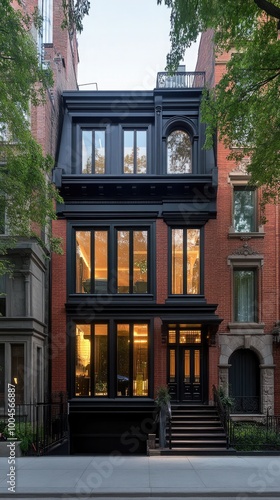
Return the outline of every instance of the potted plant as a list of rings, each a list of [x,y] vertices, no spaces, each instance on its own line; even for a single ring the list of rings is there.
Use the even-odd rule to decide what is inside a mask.
[[[171,414],[171,410],[170,401],[171,398],[169,392],[169,388],[166,386],[160,386],[157,391],[156,396],[155,402],[158,408],[159,418],[159,445],[162,449],[167,446],[166,438],[166,434],[167,416]]]

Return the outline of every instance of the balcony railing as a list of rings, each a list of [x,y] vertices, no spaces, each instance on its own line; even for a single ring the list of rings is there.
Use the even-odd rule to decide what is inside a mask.
[[[166,72],[159,72],[157,76],[157,88],[169,88],[177,89],[188,88],[204,88],[205,84],[205,72],[176,72],[172,77]]]

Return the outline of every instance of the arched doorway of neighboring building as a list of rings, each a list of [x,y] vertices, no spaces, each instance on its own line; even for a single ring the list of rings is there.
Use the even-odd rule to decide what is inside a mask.
[[[229,361],[230,366],[229,371],[229,391],[235,402],[233,410],[234,413],[259,413],[260,409],[260,375],[259,360],[256,354],[251,349],[238,349],[230,356]]]

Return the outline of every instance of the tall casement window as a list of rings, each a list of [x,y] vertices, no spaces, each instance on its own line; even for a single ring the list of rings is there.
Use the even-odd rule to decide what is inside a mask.
[[[195,229],[180,228],[171,230],[171,294],[201,294],[201,275],[200,271],[201,261],[201,242],[200,229]]]
[[[82,129],[82,174],[105,174],[106,167],[105,156],[105,130],[99,129]]]
[[[123,170],[124,174],[147,174],[147,130],[135,130],[123,130],[123,142],[124,146],[123,153]]]
[[[191,140],[189,134],[182,130],[175,130],[170,133],[167,139],[167,174],[183,174],[192,172],[192,147]]]
[[[115,323],[110,331],[108,323],[82,324],[76,325],[75,358],[75,396],[81,396],[131,397],[148,395],[148,323]],[[114,348],[109,349],[110,342]]]
[[[144,230],[121,230],[117,232],[117,289],[118,293],[147,293],[147,279],[148,257],[148,231]]]
[[[257,322],[257,297],[256,288],[257,286],[256,269],[250,269],[243,268],[241,269],[234,269],[233,272],[234,301],[234,322]]]
[[[106,228],[98,228],[87,230],[78,230],[75,232],[76,254],[76,282],[75,289],[76,293],[86,293],[99,294],[103,293],[132,294],[143,294],[149,292],[149,257],[150,253],[149,248],[149,229],[144,229],[118,228],[114,226]]]
[[[254,189],[250,189],[248,186],[234,186],[233,193],[233,223],[235,232],[243,232],[247,233],[256,231],[256,192]]]

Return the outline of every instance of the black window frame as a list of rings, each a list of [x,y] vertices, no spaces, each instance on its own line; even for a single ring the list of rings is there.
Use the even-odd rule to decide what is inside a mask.
[[[106,126],[100,126],[102,127],[94,126],[80,126],[79,132],[80,134],[79,145],[80,143],[80,166],[81,164],[80,173],[83,175],[103,175],[107,173],[107,137],[107,133]],[[92,150],[92,157],[91,172],[87,174],[83,173],[82,170],[82,147],[83,141],[82,137],[83,135],[83,131],[86,131],[91,132],[92,136],[92,144],[91,142]],[[100,131],[104,132],[105,149],[104,154],[104,172],[102,173],[97,173],[95,170],[95,132],[102,132]]]
[[[178,299],[182,297],[195,298],[200,297],[204,295],[204,228],[200,226],[171,225],[169,226],[168,243],[168,260],[169,264],[168,277],[168,294],[169,298],[176,298]],[[172,231],[177,229],[183,230],[183,237],[185,242],[187,238],[186,235],[187,230],[195,229],[200,231],[200,266],[199,270],[200,276],[200,290],[198,294],[189,294],[185,293],[179,294],[173,294],[172,291]],[[187,259],[184,259],[183,264],[183,270],[184,268],[183,276],[184,280],[183,285],[183,292],[187,292],[187,286],[186,273]],[[183,246],[184,255],[187,256],[186,245]]]
[[[192,175],[194,170],[193,167],[193,138],[190,132],[187,128],[183,126],[177,125],[178,126],[173,126],[168,132],[167,136],[166,137],[166,175],[170,176],[171,175]],[[190,145],[190,149],[191,153],[190,158],[190,172],[168,172],[168,142],[169,137],[175,132],[182,132],[188,136],[189,137]]]
[[[139,318],[136,314],[134,319],[128,319],[122,314],[122,318],[114,319],[100,318],[90,321],[83,318],[77,318],[69,319],[67,335],[69,339],[68,346],[68,374],[67,381],[70,398],[88,400],[114,399],[124,397],[127,399],[139,400],[139,398],[146,399],[153,399],[153,383],[154,379],[153,360],[154,326],[151,318],[143,317]],[[82,395],[76,395],[76,337],[76,327],[79,325],[89,325],[91,338],[91,359],[93,359],[92,355],[93,351],[94,325],[106,324],[108,328],[107,359],[108,372],[107,375],[107,387],[108,391],[106,396],[102,395],[92,395],[88,396]],[[129,325],[130,333],[131,338],[133,325],[138,324],[147,325],[148,331],[148,351],[147,355],[148,367],[148,395],[143,396],[137,395],[133,395],[133,380],[129,380],[130,395],[124,396],[118,395],[117,373],[118,369],[117,362],[117,324],[125,324]],[[133,344],[130,347],[131,356],[130,363],[130,368],[133,367]],[[93,362],[90,368],[91,373],[95,376]],[[94,384],[94,377],[91,382]]]
[[[70,250],[68,260],[68,281],[67,283],[68,295],[72,296],[87,297],[90,295],[99,296],[101,293],[95,293],[94,286],[94,265],[91,265],[91,276],[90,293],[80,292],[76,292],[76,232],[83,231],[87,231],[91,232],[91,242],[93,237],[94,231],[108,231],[108,281],[107,292],[102,292],[102,295],[111,295],[114,297],[121,297],[122,299],[149,298],[154,295],[155,287],[155,222],[148,221],[124,223],[123,221],[99,222],[92,224],[84,221],[82,222],[70,222],[68,235],[67,246]],[[147,259],[148,263],[147,274],[147,291],[142,293],[131,291],[128,293],[119,293],[117,290],[117,230],[132,231],[147,231],[148,235],[147,252]],[[91,263],[94,263],[94,251],[92,243],[91,244]]]
[[[132,175],[140,176],[144,176],[150,173],[151,157],[151,124],[127,124],[125,125],[121,125],[121,158],[120,162],[121,166],[121,174],[125,176]],[[133,173],[125,173],[124,170],[124,133],[128,131],[134,132],[134,156]],[[137,173],[137,149],[136,132],[146,131],[146,173]]]

